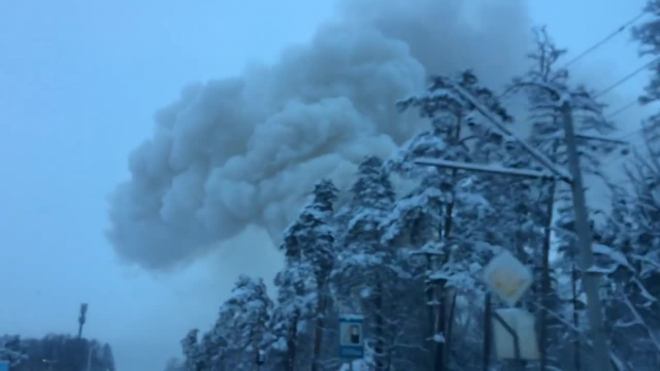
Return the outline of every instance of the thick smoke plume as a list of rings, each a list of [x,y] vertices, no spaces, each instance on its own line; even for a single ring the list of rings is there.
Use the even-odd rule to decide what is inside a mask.
[[[285,50],[274,66],[249,67],[241,76],[184,88],[178,100],[157,114],[154,134],[130,155],[129,164],[132,179],[119,185],[110,199],[110,240],[121,257],[150,269],[167,269],[189,261],[207,252],[220,241],[233,237],[251,223],[263,226],[276,236],[298,211],[315,182],[324,177],[331,177],[341,189],[347,187],[359,161],[368,153],[387,157],[397,146],[423,128],[415,117],[398,115],[393,102],[425,88],[425,77],[431,73],[451,73],[471,66],[488,84],[498,86],[512,75],[520,73],[529,44],[530,26],[523,0],[469,2],[454,0],[353,0],[341,4],[336,19],[322,26],[308,44]]]

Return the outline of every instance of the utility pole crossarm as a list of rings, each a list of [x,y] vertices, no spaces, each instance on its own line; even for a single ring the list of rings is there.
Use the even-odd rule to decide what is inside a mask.
[[[494,116],[490,110],[482,104],[467,91],[458,84],[453,84],[453,86],[460,95],[474,106],[477,110],[500,130],[505,134],[513,139],[522,146],[527,152],[561,180],[572,183],[572,176],[562,169],[558,167],[542,153],[525,142],[516,136],[513,132],[509,130],[501,120]]]
[[[557,177],[551,174],[544,172],[532,170],[508,168],[506,167],[495,165],[488,165],[474,164],[437,159],[429,158],[421,158],[414,161],[416,164],[463,170],[468,170],[477,172],[494,173],[502,175],[506,175],[537,179],[556,179]]]

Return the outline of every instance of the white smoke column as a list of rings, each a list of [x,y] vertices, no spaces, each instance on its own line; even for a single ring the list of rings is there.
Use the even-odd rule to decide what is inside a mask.
[[[109,239],[121,257],[150,269],[166,269],[191,261],[252,224],[263,226],[275,235],[295,216],[314,183],[325,176],[333,179],[341,190],[348,187],[357,164],[365,155],[372,154],[386,157],[401,143],[423,128],[413,115],[400,115],[395,111],[394,101],[425,88],[425,79],[428,73],[449,73],[472,66],[487,83],[497,85],[522,70],[530,32],[523,0],[473,2],[470,9],[465,1],[353,0],[341,4],[338,19],[321,27],[309,44],[285,50],[275,66],[251,67],[238,77],[185,88],[177,101],[157,114],[154,135],[130,155],[131,180],[119,185],[110,199],[110,222]]]

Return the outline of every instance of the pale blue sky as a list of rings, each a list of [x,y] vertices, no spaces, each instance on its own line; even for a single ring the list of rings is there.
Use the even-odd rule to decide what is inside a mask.
[[[127,154],[151,134],[153,113],[176,98],[183,84],[237,74],[250,61],[273,62],[283,47],[309,39],[318,24],[332,15],[333,0],[130,1],[126,0],[100,1],[64,0],[58,1],[0,0],[0,282],[0,331],[38,337],[47,332],[74,332],[79,302],[90,302],[89,321],[85,334],[112,343],[120,371],[161,370],[167,358],[178,353],[178,341],[191,326],[207,327],[238,273],[271,275],[277,267],[277,254],[266,245],[267,237],[257,230],[228,243],[221,259],[210,259],[178,274],[155,278],[136,269],[119,265],[102,232],[107,226],[106,197],[127,175]],[[583,50],[638,13],[644,1],[638,0],[530,0],[530,11],[535,23],[546,23],[559,44],[567,46],[573,54]],[[641,64],[627,31],[606,46],[585,58],[571,70],[602,89]],[[617,104],[626,104],[640,92],[645,79],[642,74],[607,97]],[[633,130],[638,115],[633,108],[618,118]],[[250,245],[238,252],[230,247]]]

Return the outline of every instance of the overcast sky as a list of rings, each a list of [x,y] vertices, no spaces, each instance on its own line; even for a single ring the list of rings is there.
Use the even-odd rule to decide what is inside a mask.
[[[208,328],[238,273],[246,273],[271,278],[281,262],[265,231],[254,228],[225,243],[224,249],[178,273],[157,276],[120,263],[102,232],[108,227],[107,197],[119,182],[128,178],[127,155],[152,134],[154,112],[176,99],[186,83],[236,75],[250,62],[274,63],[283,47],[308,41],[320,23],[333,16],[334,0],[282,0],[154,1],[0,0],[0,283],[0,331],[30,337],[52,332],[75,332],[78,307],[82,301],[91,304],[85,335],[112,343],[120,371],[162,370],[167,358],[179,354],[179,341],[191,327]],[[584,0],[529,1],[532,22],[547,24],[556,41],[576,55],[640,12],[644,1]],[[606,87],[642,64],[627,31],[571,68],[572,73],[598,89]],[[639,75],[605,98],[616,107],[630,102],[641,90],[645,76]],[[632,109],[619,116],[624,133],[636,130],[640,110]]]

